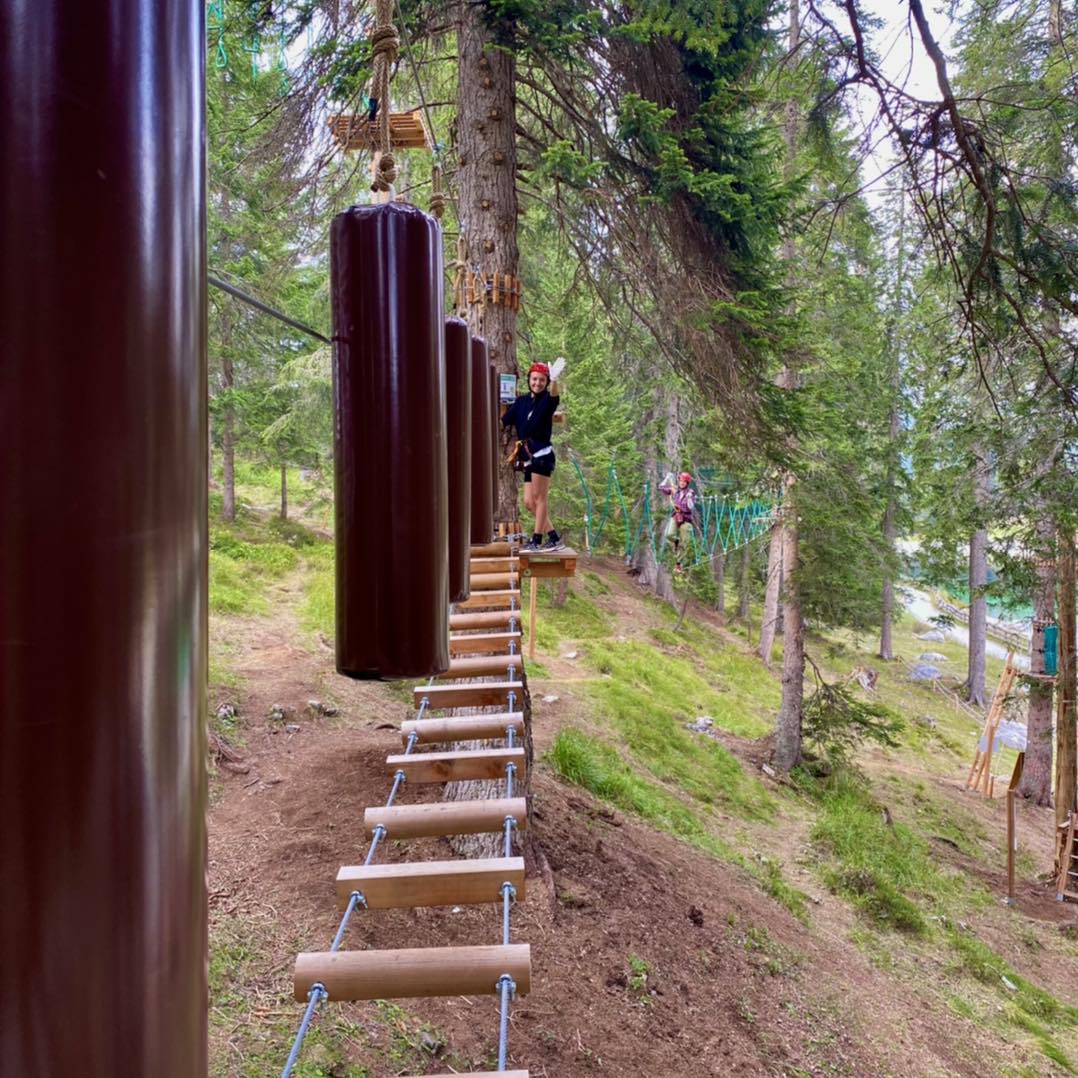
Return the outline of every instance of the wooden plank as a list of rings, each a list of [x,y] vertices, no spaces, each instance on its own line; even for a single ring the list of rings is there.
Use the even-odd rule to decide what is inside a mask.
[[[480,574],[471,573],[469,586],[472,593],[479,591],[489,591],[519,588],[519,579],[516,573],[509,572],[493,572]]]
[[[498,994],[498,979],[504,974],[512,976],[518,995],[530,992],[531,961],[529,944],[424,948],[379,951],[373,950],[301,953],[297,958],[294,973],[294,995],[296,1000],[305,1002],[313,985],[320,982],[334,1001]]]
[[[468,598],[457,604],[458,610],[464,611],[473,610],[505,609],[520,605],[520,589],[510,589],[508,590],[494,590],[473,592]]]
[[[517,571],[519,564],[518,557],[494,557],[492,558],[472,557],[470,563],[470,574],[477,575],[511,572]]]
[[[488,544],[475,544],[470,547],[470,557],[507,557],[512,555],[519,544],[508,541],[496,541]]]
[[[430,1076],[428,1078],[529,1078],[529,1071],[525,1070],[515,1070],[511,1071],[491,1072],[456,1072],[452,1074],[441,1074]],[[409,1078],[418,1078],[418,1076],[409,1076]]]
[[[522,634],[518,631],[513,632],[481,633],[451,635],[449,639],[451,656],[482,654],[509,654],[511,644],[514,645],[516,654],[520,652]]]
[[[509,882],[515,888],[517,902],[525,898],[524,858],[520,857],[497,857],[490,858],[349,866],[341,866],[336,881],[338,905],[342,910],[347,908],[352,892],[361,891],[368,909],[404,908],[491,903],[501,900],[503,883]]]
[[[450,630],[466,630],[484,628],[498,628],[507,626],[513,621],[519,626],[521,622],[520,610],[501,610],[454,613],[450,615]]]
[[[389,839],[400,839],[422,837],[439,837],[462,834],[494,833],[504,831],[505,817],[513,816],[519,830],[527,827],[527,800],[521,797],[437,802],[428,804],[412,804],[389,807],[382,806],[366,808],[364,815],[365,836],[371,838],[377,825],[384,827]]]
[[[509,680],[508,670],[513,670],[513,679],[519,678],[523,663],[520,654],[507,654],[497,655],[471,655],[453,658],[447,671],[435,676],[439,680],[446,680],[503,675]]]
[[[423,744],[502,738],[506,737],[507,729],[512,728],[517,735],[523,735],[523,712],[505,712],[497,714],[473,715],[414,720],[405,720],[401,725],[402,740],[406,743],[412,732],[418,734],[418,743]]]
[[[386,772],[392,776],[399,770],[404,771],[407,782],[431,783],[481,779],[498,779],[506,777],[506,765],[512,763],[516,765],[516,781],[524,781],[525,751],[522,747],[490,749],[391,755],[386,758]]]
[[[511,710],[509,698],[510,693],[514,693],[514,704],[522,703],[522,682],[499,681],[495,682],[476,682],[462,685],[437,683],[433,685],[417,687],[414,691],[414,704],[418,710],[424,697],[428,699],[428,708],[433,709],[467,707],[492,707],[501,706]]]
[[[326,123],[334,137],[343,150],[375,150],[379,148],[380,129],[377,122],[371,123],[365,114],[344,113],[330,116]],[[406,112],[390,113],[390,141],[393,149],[433,149],[433,144],[420,112],[418,109]]]
[[[575,557],[557,562],[535,562],[526,569],[522,564],[521,573],[536,578],[567,578],[575,575],[577,559]]]

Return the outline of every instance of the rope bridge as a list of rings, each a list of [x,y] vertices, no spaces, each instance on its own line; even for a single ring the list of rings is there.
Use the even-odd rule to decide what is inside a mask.
[[[657,561],[662,559],[668,540],[665,532],[668,514],[661,499],[658,512],[653,507],[652,483],[644,480],[641,494],[630,509],[613,459],[607,470],[605,495],[598,513],[587,477],[576,455],[570,452],[570,459],[578,477],[585,501],[584,522],[587,549],[590,554],[597,549],[609,524],[613,528],[620,526],[623,540],[622,551],[626,562],[630,562],[644,543],[649,545]],[[686,569],[711,561],[768,533],[773,523],[776,506],[762,498],[741,502],[716,495],[705,495],[697,499],[698,518],[693,527],[694,561],[685,565]],[[620,512],[619,526],[614,523]]]

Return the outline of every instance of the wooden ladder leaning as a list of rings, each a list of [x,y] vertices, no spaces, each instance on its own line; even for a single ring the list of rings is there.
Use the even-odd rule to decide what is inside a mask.
[[[450,617],[451,668],[443,676],[413,691],[419,717],[402,722],[401,733],[407,752],[386,756],[386,772],[391,778],[403,773],[405,783],[438,783],[471,779],[525,778],[523,673],[520,598],[516,544],[505,541],[472,548],[472,595]],[[498,995],[501,978],[508,975],[518,995],[530,991],[531,967],[530,945],[503,944],[387,950],[310,952],[297,956],[293,981],[295,999],[307,1001],[318,984],[331,999],[342,1001],[459,995]],[[525,900],[524,858],[503,856],[488,858],[341,866],[336,879],[337,903],[343,911],[355,905],[357,892],[367,910],[506,902],[506,886],[516,902]],[[364,814],[364,830],[369,839],[393,840],[521,830],[527,827],[527,799],[514,796],[479,800],[368,807]],[[500,747],[458,750],[455,741],[503,741]],[[527,1070],[505,1070],[501,1078],[528,1078]],[[426,717],[430,711],[452,708],[451,716]],[[495,1072],[473,1072],[469,1078],[482,1078]],[[420,746],[437,751],[411,752]]]
[[[1061,827],[1061,847],[1059,853],[1060,870],[1057,882],[1057,901],[1071,900],[1078,901],[1078,848],[1076,848],[1076,826],[1078,819],[1072,812],[1069,818]]]
[[[989,797],[994,796],[995,776],[991,774],[991,769],[994,746],[1007,699],[1012,691],[1015,680],[1019,672],[1014,662],[1014,651],[1008,653],[1004,669],[986,717],[984,726],[966,782],[966,788],[974,791],[978,791]]]

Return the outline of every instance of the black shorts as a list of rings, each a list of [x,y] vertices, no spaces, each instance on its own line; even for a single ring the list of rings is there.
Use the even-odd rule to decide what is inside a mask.
[[[530,482],[533,474],[548,477],[552,475],[555,468],[555,457],[553,452],[537,457],[531,457],[523,467],[524,483]]]

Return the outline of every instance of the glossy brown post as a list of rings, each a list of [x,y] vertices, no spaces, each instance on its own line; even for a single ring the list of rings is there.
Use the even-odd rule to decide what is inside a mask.
[[[470,336],[466,322],[457,318],[446,319],[445,337],[448,442],[449,552],[450,601],[455,602],[467,599],[470,593],[471,490],[472,422],[472,368],[470,352]]]
[[[444,672],[448,667],[449,556],[446,399],[441,230],[435,219],[402,202],[353,207],[335,217],[330,233],[334,338],[337,670],[343,675],[367,679],[413,678]]]
[[[482,337],[473,337],[471,343],[473,374],[473,426],[471,542],[475,544],[488,543],[493,537],[494,502],[490,459],[494,452],[488,383],[488,352],[486,342]]]
[[[206,1075],[205,714],[206,674],[206,380],[205,347],[204,37],[203,0],[26,0],[0,5],[0,325],[0,861],[6,886],[0,902],[0,1069],[5,1075],[186,1078]]]
[[[499,484],[498,480],[499,464],[500,436],[499,377],[496,367],[489,363],[490,405],[492,448],[490,459],[491,468],[492,496],[492,506],[496,512],[499,503]]]

